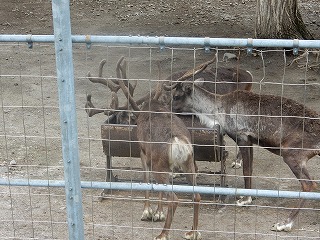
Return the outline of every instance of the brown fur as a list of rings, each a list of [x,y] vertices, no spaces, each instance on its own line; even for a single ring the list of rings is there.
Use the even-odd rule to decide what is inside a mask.
[[[209,119],[218,121],[227,134],[236,141],[240,149],[243,159],[243,172],[246,188],[252,188],[252,169],[253,157],[252,144],[257,144],[276,154],[281,155],[286,163],[301,183],[302,191],[310,191],[314,190],[316,186],[308,172],[306,166],[307,161],[314,156],[320,154],[320,117],[318,113],[295,101],[287,98],[271,95],[261,95],[246,91],[237,91],[223,95],[214,94],[209,92],[201,87],[201,82],[195,84],[183,83],[177,86],[174,104],[175,109],[180,109],[187,110],[201,114],[208,114],[206,121]],[[289,231],[299,211],[306,200],[301,199],[296,209],[293,210],[287,220],[282,223],[275,224],[274,230],[281,231]]]
[[[170,184],[169,172],[172,172],[173,166],[170,164],[176,160],[170,159],[169,155],[170,144],[175,137],[183,141],[187,141],[191,145],[191,136],[183,121],[176,116],[171,114],[170,112],[163,104],[156,100],[150,100],[150,103],[145,103],[141,113],[139,115],[137,121],[137,137],[140,146],[141,152],[140,156],[144,167],[144,172],[153,171],[153,176],[158,183],[165,184]],[[160,235],[155,239],[167,239],[172,221],[177,205],[178,198],[174,192],[168,192],[167,197],[170,202],[168,205],[168,210],[164,227]],[[196,186],[196,169],[192,151],[188,158],[189,159],[180,166],[185,173],[191,173],[186,175],[188,183]],[[194,206],[194,220],[192,229],[189,233],[185,234],[193,239],[197,239],[199,233],[196,231],[198,226],[198,219],[200,196],[199,194],[194,194],[193,198]],[[149,177],[147,173],[144,180],[145,182],[149,182]],[[162,211],[162,204],[158,208],[157,212]],[[145,207],[145,209],[149,208],[149,204],[147,200]],[[147,193],[146,198],[149,198],[149,193]],[[160,200],[161,202],[162,195],[160,195]]]
[[[191,136],[184,122],[176,116],[171,114],[169,110],[157,99],[161,94],[162,87],[159,82],[153,99],[145,101],[141,110],[126,87],[123,80],[119,78],[119,84],[124,94],[128,99],[132,107],[138,113],[137,124],[137,137],[140,147],[140,155],[144,172],[144,182],[150,182],[150,171],[152,171],[156,182],[163,184],[170,184],[170,173],[177,163],[186,174],[187,181],[193,186],[196,185],[196,169],[193,154],[193,149],[191,143]],[[159,236],[154,239],[158,240],[167,240],[174,214],[178,204],[178,199],[175,192],[171,191],[166,193],[168,201],[168,209],[164,226],[162,231]],[[200,238],[200,233],[197,231],[198,227],[199,203],[202,197],[197,193],[193,193],[193,201],[194,209],[192,230],[185,234],[186,238],[195,240]],[[162,191],[159,197],[158,209],[154,215],[150,207],[149,197],[150,193],[146,190],[146,200],[142,220],[162,220],[163,211],[162,206]],[[123,58],[118,61],[118,66],[120,66]],[[123,77],[125,68],[120,68],[122,72]],[[177,147],[179,151],[174,151]],[[179,155],[173,154],[178,152]]]

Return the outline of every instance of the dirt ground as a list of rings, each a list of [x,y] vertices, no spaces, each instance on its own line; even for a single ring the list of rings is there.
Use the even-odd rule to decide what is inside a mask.
[[[32,50],[24,43],[0,43],[0,178],[25,179],[63,179],[63,163],[61,153],[58,98],[56,79],[54,45],[34,43]],[[254,18],[256,1],[251,0],[173,1],[164,0],[158,1],[116,0],[105,1],[89,0],[85,1],[71,1],[72,34],[110,35],[186,36],[191,37],[232,37],[243,38],[254,37]],[[177,70],[188,69],[211,58],[215,52],[205,53],[203,49],[174,47],[161,52],[158,47],[95,44],[89,48],[84,44],[74,44],[74,66],[81,167],[81,179],[87,181],[105,181],[105,156],[102,150],[100,126],[107,117],[103,114],[88,117],[84,109],[87,94],[92,94],[94,105],[102,108],[110,105],[110,92],[106,87],[89,82],[86,78],[87,71],[97,76],[98,63],[103,59],[107,59],[104,76],[115,76],[115,65],[120,56],[125,56],[128,61],[128,77],[140,79],[135,95],[140,96],[150,91],[150,79],[158,79],[157,61],[161,61],[163,77]],[[199,227],[204,239],[266,239],[320,239],[320,204],[316,201],[308,201],[305,208],[300,214],[292,231],[288,233],[270,231],[272,224],[285,219],[297,200],[283,199],[257,198],[250,207],[237,208],[234,204],[234,197],[230,197],[222,204],[212,196],[202,196]],[[287,67],[294,57],[280,49],[260,49],[247,57],[245,49],[219,49],[219,66],[237,66],[249,70],[254,76],[253,91],[286,96],[305,104],[310,108],[320,111],[320,77],[318,68],[310,68],[317,56],[311,53],[305,58]],[[0,186],[0,239],[68,239],[64,189],[51,188]],[[153,239],[161,230],[163,223],[141,222],[143,192],[114,191],[103,201],[99,202],[100,190],[83,189],[83,202],[85,229],[85,239]],[[0,11],[0,34],[53,34],[51,7],[50,1],[2,0]],[[259,147],[254,147],[254,188],[299,191],[299,184],[281,158]],[[178,194],[182,201],[177,210],[172,226],[171,239],[180,239],[192,224],[192,206],[188,195]],[[320,40],[320,6],[317,0],[300,0],[299,5],[305,23],[316,38]],[[141,166],[138,158],[115,158],[112,165],[119,169],[114,172],[123,181],[142,182],[142,173],[135,170]],[[229,152],[227,163],[227,183],[229,187],[243,188],[242,169],[232,169],[231,164],[235,157],[236,145],[226,137],[226,147]],[[198,162],[200,172],[198,181],[200,185],[219,185],[219,176],[207,173],[219,170],[219,163]],[[318,182],[320,169],[317,157],[309,161],[310,173]],[[224,52],[239,54],[239,60],[222,61]],[[300,67],[307,62],[307,67]]]

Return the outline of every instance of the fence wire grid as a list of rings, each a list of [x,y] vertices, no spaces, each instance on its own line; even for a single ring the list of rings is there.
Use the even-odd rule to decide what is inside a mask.
[[[102,79],[116,77],[116,65],[119,58],[124,55],[127,65],[127,77],[132,84],[137,79],[137,86],[134,92],[134,99],[150,94],[158,82],[178,71],[189,70],[217,56],[213,67],[231,67],[248,70],[253,76],[252,92],[277,95],[293,99],[319,112],[320,87],[319,66],[319,48],[298,50],[297,55],[292,55],[293,49],[285,50],[277,48],[253,48],[248,51],[246,47],[182,46],[135,44],[117,44],[98,42],[74,42],[72,46],[73,58],[75,99],[80,176],[82,218],[84,228],[83,235],[79,238],[71,234],[70,226],[77,225],[67,212],[69,196],[67,192],[73,189],[64,189],[69,177],[64,164],[69,161],[63,157],[63,123],[60,117],[59,86],[57,74],[55,46],[53,42],[32,41],[32,47],[23,41],[2,41],[0,45],[0,194],[0,239],[7,239],[152,239],[159,234],[164,222],[148,222],[140,220],[143,209],[144,196],[143,173],[140,160],[137,155],[136,143],[128,133],[124,133],[125,138],[119,138],[108,130],[103,136],[103,127],[110,126],[106,121],[110,114],[112,100],[110,88],[103,84],[91,82],[88,78],[89,70],[94,80],[99,74],[99,65],[102,60],[106,60],[102,73]],[[255,197],[251,205],[239,208],[235,203],[239,194],[230,193],[221,201],[218,194],[202,194],[199,217],[199,229],[204,239],[320,239],[320,215],[319,194],[312,195],[300,213],[291,232],[274,232],[270,230],[272,225],[285,219],[298,200],[294,197]],[[267,148],[254,145],[253,186],[256,191],[271,190],[300,194],[300,184],[280,157],[269,152]],[[238,151],[236,143],[225,135],[223,139],[226,152],[226,188],[221,188],[221,162],[197,161],[198,169],[197,182],[200,187],[208,187],[207,192],[218,190],[244,190],[242,167],[236,168],[232,166]],[[192,225],[193,206],[190,191],[178,190],[179,203],[170,231],[170,239],[180,238]],[[308,169],[315,182],[320,182],[318,156],[308,162]],[[112,147],[119,143],[127,143],[128,149],[115,149],[125,156],[112,156],[112,167],[106,163],[106,156],[114,151]],[[89,117],[85,105],[88,99],[89,94],[95,110],[101,110],[99,114]],[[184,186],[186,182],[184,175],[178,175],[171,179],[173,185]],[[119,106],[126,105],[128,99],[118,90]],[[158,199],[158,191],[151,191],[151,202],[154,206]],[[108,184],[107,171],[112,168],[112,180],[114,187]],[[146,188],[156,189],[160,186],[150,184]],[[209,130],[203,126],[202,131]]]

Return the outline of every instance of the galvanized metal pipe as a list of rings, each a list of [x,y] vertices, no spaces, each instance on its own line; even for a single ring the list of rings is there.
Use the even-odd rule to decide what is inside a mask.
[[[186,45],[210,47],[242,47],[257,48],[262,47],[285,48],[320,48],[320,40],[309,40],[287,39],[263,39],[241,38],[228,38],[188,37],[174,37],[142,36],[110,36],[88,35],[72,35],[71,38],[73,43],[84,43],[88,44],[95,43],[122,44],[128,44],[139,45],[143,44],[147,45],[166,46],[182,46]],[[0,42],[25,42],[29,43],[38,42],[42,42],[46,43],[50,42],[54,42],[54,35],[0,35]]]
[[[64,163],[64,170],[65,186],[67,210],[67,216],[69,239],[72,240],[84,240],[84,229],[82,203],[82,197],[80,181],[80,166],[78,140],[77,119],[75,99],[73,61],[72,49],[71,30],[70,15],[69,0],[52,0],[52,8],[54,28],[54,37],[57,75],[59,98],[60,122],[62,141],[62,151]]]
[[[141,183],[112,182],[101,182],[81,181],[81,188],[100,189],[134,191],[170,191],[186,193],[192,193],[197,192],[201,194],[220,195],[252,196],[258,197],[279,198],[300,198],[312,200],[320,200],[320,192],[304,192],[288,191],[274,190],[252,189],[229,188],[221,187],[194,186],[176,185],[151,184]],[[0,179],[0,185],[21,186],[44,187],[65,187],[65,181],[53,180],[43,180],[21,179]]]

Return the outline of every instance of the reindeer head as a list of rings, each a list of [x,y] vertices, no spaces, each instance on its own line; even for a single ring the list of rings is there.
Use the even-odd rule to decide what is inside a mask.
[[[131,112],[127,111],[119,111],[121,112],[113,113],[107,120],[106,119],[104,123],[109,124],[118,124],[131,125],[135,125],[137,120],[137,119],[136,115]]]
[[[172,94],[172,108],[174,112],[179,112],[177,113],[186,112],[190,112],[192,109],[194,98],[194,94],[193,96],[195,86],[202,87],[204,83],[204,79],[203,78],[199,78],[194,81],[185,81],[180,83],[176,85],[174,90]]]
[[[179,78],[175,80],[176,83],[170,86],[166,84],[162,87],[167,91],[171,91],[172,95],[171,101],[172,107],[173,112],[190,112],[192,105],[192,101],[193,85],[195,84],[199,86],[203,86],[205,77],[209,73],[204,72],[209,65],[215,61],[215,57],[213,59],[202,64],[191,70],[181,74]],[[198,78],[194,81],[191,80],[196,77]]]
[[[194,94],[194,89],[199,87],[203,89],[202,93],[212,93],[220,95],[226,94],[238,90],[242,90],[251,91],[253,78],[251,73],[244,69],[228,67],[228,68],[223,67],[208,69],[204,68],[213,61],[210,61],[201,65],[192,71],[185,73],[185,75],[177,79],[177,83],[171,86],[166,86],[167,89],[171,90],[172,94],[172,107],[173,111],[178,112],[189,112],[192,108],[192,104],[194,105],[199,97]],[[197,79],[194,82],[193,79]]]

